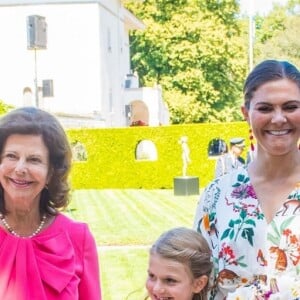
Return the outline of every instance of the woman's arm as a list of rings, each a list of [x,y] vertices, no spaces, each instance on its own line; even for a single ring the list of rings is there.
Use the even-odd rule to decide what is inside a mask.
[[[83,270],[81,280],[79,287],[79,300],[101,300],[100,273],[99,267],[99,263],[96,244],[94,238],[91,233],[87,226],[86,228],[83,249]]]

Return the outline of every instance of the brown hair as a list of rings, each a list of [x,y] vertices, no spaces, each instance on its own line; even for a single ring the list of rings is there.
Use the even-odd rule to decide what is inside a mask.
[[[253,98],[253,93],[262,85],[268,82],[283,79],[288,79],[296,83],[300,90],[300,73],[298,69],[293,65],[287,61],[269,60],[265,60],[256,66],[250,73],[246,79],[243,90],[244,96],[244,103],[247,109],[249,109],[251,99]]]
[[[67,137],[63,128],[57,119],[49,113],[40,109],[33,107],[24,107],[15,109],[1,117],[0,122],[0,152],[1,154],[7,138],[13,134],[34,135],[40,135],[42,138],[49,152],[49,170],[51,170],[51,177],[47,187],[42,190],[40,202],[40,209],[41,213],[56,214],[58,209],[66,207],[68,203],[68,197],[70,189],[68,181],[68,176],[71,166],[71,149]],[[3,196],[3,190],[1,186],[0,193],[0,213],[6,213]]]

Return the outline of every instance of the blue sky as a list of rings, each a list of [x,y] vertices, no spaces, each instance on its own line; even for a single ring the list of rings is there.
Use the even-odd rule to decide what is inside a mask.
[[[240,0],[241,8],[241,12],[244,13],[251,11],[251,8],[255,13],[257,12],[262,15],[266,14],[269,10],[270,11],[273,5],[273,3],[286,4],[287,2],[287,0]]]

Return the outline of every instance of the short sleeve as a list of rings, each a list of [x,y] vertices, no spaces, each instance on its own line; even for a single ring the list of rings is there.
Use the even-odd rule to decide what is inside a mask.
[[[211,240],[217,238],[216,210],[216,205],[220,195],[220,191],[217,182],[218,184],[219,178],[207,186],[201,195],[197,206],[194,220],[194,224],[193,226],[195,230],[202,234],[209,244],[212,249],[219,248],[215,246],[216,241]],[[218,253],[215,254],[218,255]]]

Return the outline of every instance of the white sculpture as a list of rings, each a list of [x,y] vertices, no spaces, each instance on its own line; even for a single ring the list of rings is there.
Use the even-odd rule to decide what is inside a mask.
[[[186,136],[182,136],[179,141],[182,147],[182,160],[183,164],[182,171],[182,176],[187,176],[187,168],[189,163],[191,162],[190,157],[190,150],[188,144],[187,145],[188,137]]]

